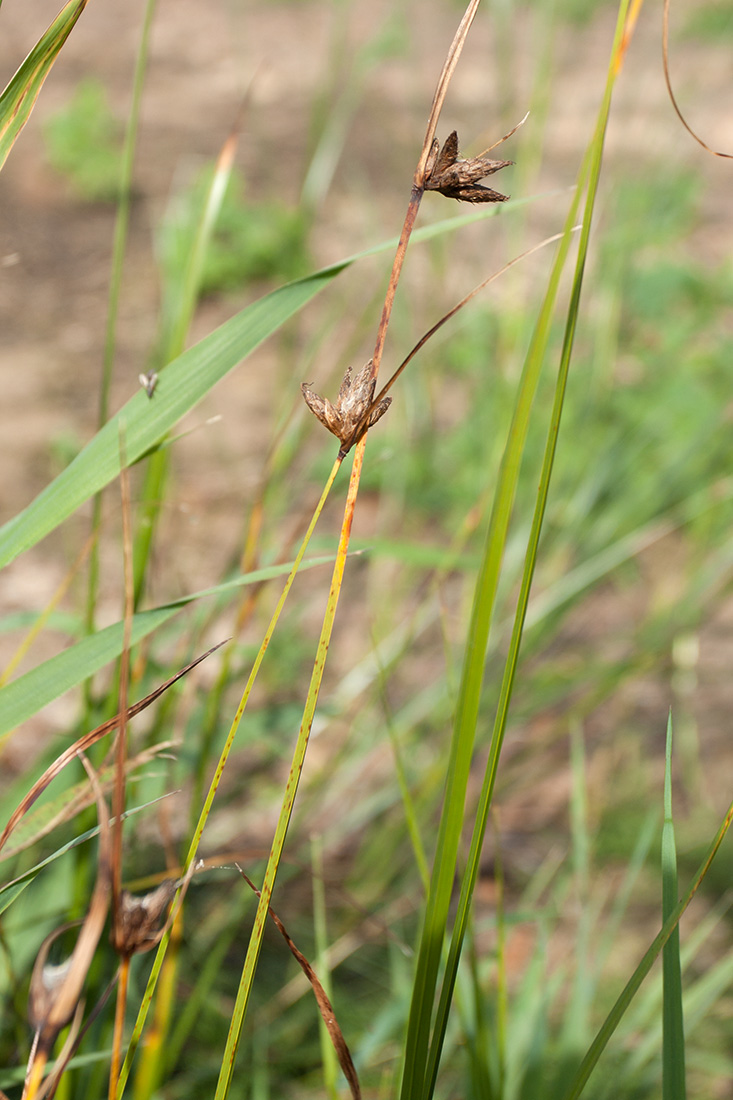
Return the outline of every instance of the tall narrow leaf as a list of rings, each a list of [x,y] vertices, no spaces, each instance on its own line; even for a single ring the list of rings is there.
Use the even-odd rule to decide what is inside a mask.
[[[679,926],[676,925],[663,949],[663,1071],[662,1094],[663,1100],[686,1100],[685,1072],[684,1025],[683,1016]],[[667,921],[678,902],[677,862],[672,807],[672,718],[670,712],[667,729],[664,794],[664,818],[661,859],[662,866],[663,922]]]
[[[44,83],[58,54],[89,0],[70,0],[62,10],[22,63],[0,96],[0,168],[4,163],[14,143],[29,117]]]

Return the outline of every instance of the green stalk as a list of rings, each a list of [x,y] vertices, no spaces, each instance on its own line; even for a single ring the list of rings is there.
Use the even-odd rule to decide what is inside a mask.
[[[663,981],[663,1059],[662,1100],[686,1100],[684,1019],[683,1013],[679,926],[676,925],[662,951]],[[663,922],[669,918],[678,901],[678,884],[676,850],[672,806],[672,717],[670,712],[667,728],[664,792],[664,818],[661,859],[662,864],[663,910]]]
[[[607,81],[596,128],[579,173],[579,182],[525,364],[487,533],[481,571],[478,578],[454,728],[446,791],[431,886],[419,952],[406,1045],[405,1066],[401,1095],[404,1100],[433,1095],[455,981],[504,734],[552,468],[577,317],[581,285],[612,89],[617,72],[628,0],[622,0]],[[513,631],[507,659],[487,767],[459,903],[432,1039],[430,1027],[442,943],[446,928],[461,831],[491,617],[531,409],[548,340],[553,308],[585,179],[590,180],[553,410]]]
[[[567,1092],[563,1094],[561,1100],[577,1100],[581,1095],[594,1068],[620,1021],[663,948],[669,941],[680,920],[696,893],[733,821],[733,805],[732,801],[714,839],[687,892],[670,914],[621,993],[588,1050]]]
[[[119,196],[114,234],[102,370],[99,395],[98,430],[107,422],[109,415],[109,398],[116,343],[116,332],[125,248],[128,235],[133,168],[139,128],[143,86],[149,53],[150,35],[156,0],[147,0],[133,81],[133,92],[125,139],[119,188]],[[85,615],[85,633],[92,634],[95,629],[95,616],[99,582],[99,536],[102,520],[102,492],[94,496],[91,527],[93,540],[90,554]],[[86,687],[88,708],[91,703],[89,682]]]
[[[291,587],[339,469],[340,462],[336,461],[332,469],[271,619],[251,671],[220,756],[190,844],[186,862],[187,869],[195,858],[203,831],[225,766],[232,748],[234,739],[258,673]],[[170,935],[169,929],[159,945],[119,1079],[116,1100],[121,1100],[134,1056],[138,1045],[165,957]]]
[[[580,170],[576,195],[566,222],[563,243],[568,244],[583,186],[588,178],[588,190],[552,412],[513,629],[503,677],[487,765],[474,827],[467,865],[462,878],[461,891],[430,1049],[427,1086],[422,1096],[433,1095],[454,986],[474,888],[478,873],[481,850],[493,794],[500,753],[503,743],[529,597],[554,460],[579,308],[579,304],[593,212],[602,162],[603,144],[624,30],[629,0],[621,0],[606,86],[594,133]],[[540,317],[540,327],[549,326],[549,315],[555,299],[548,291]],[[553,273],[558,279],[560,273],[561,249]],[[490,551],[488,544],[492,537],[491,526],[487,538],[486,561]],[[473,715],[474,728],[478,711],[477,700]],[[530,348],[526,370],[533,352]],[[539,370],[538,362],[531,373]],[[542,345],[540,357],[545,353]]]
[[[342,582],[353,517],[353,510],[360,477],[364,444],[363,439],[356,450],[338,549],[328,600],[307,697],[272,845],[231,1020],[214,1099],[223,1100],[228,1096],[234,1070],[234,1065],[253,982],[273,890],[302,770],[323,675]],[[330,487],[341,462],[337,458],[324,494]]]

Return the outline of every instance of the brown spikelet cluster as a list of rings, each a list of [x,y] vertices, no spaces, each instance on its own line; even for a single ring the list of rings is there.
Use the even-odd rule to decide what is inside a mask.
[[[384,398],[372,407],[376,382],[372,372],[372,360],[368,361],[352,380],[352,367],[346,369],[335,404],[311,390],[305,382],[301,387],[304,398],[310,409],[326,428],[341,441],[340,455],[345,455],[352,446],[359,441],[362,435],[382,417],[391,403],[391,398]]]
[[[171,880],[164,880],[156,889],[143,896],[138,897],[125,890],[121,891],[111,938],[116,951],[123,956],[128,956],[149,950],[158,944],[165,930],[160,924],[166,909],[176,892],[177,884]]]
[[[437,191],[446,196],[461,201],[475,203],[503,202],[508,200],[508,196],[481,185],[477,181],[515,163],[509,160],[492,160],[482,156],[470,159],[463,159],[458,156],[458,141],[457,132],[453,130],[441,148],[437,139],[433,142],[426,169],[425,189]]]

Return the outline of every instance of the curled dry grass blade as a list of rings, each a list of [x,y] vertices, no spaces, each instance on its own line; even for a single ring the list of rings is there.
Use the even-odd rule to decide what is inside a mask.
[[[280,919],[270,906],[268,908],[269,915],[280,932],[311,986],[321,1015],[354,1100],[361,1100],[361,1090],[355,1067],[341,1029],[336,1019],[333,1006],[309,961],[296,946]],[[260,892],[238,864],[235,865],[244,879],[257,896],[261,897]]]
[[[702,148],[712,155],[727,159],[733,159],[733,153],[714,150],[697,134],[687,121],[678,104],[672,85],[669,69],[669,18],[670,0],[664,0],[663,13],[662,47],[664,76],[670,100],[674,110],[685,129]]]
[[[0,169],[5,162],[14,143],[28,120],[46,78],[61,49],[87,4],[89,0],[70,0],[68,2],[30,52],[0,95]]]
[[[120,714],[84,735],[62,753],[56,759],[35,782],[11,815],[8,822],[0,835],[0,850],[2,848],[18,823],[49,784],[79,753],[84,751],[108,734],[120,726]],[[221,642],[194,660],[144,698],[127,709],[127,720],[144,710],[170,687],[226,642]]]
[[[14,857],[77,816],[94,802],[87,782],[81,782],[67,788],[56,802],[47,803],[35,811],[27,812],[18,836],[17,827],[14,846],[1,850],[0,860],[5,861]],[[126,775],[137,775],[144,766],[177,748],[178,742],[172,740],[158,742],[126,760]],[[103,791],[111,790],[114,783],[114,770],[110,764],[101,766],[98,772],[98,778]],[[7,884],[0,888],[0,896],[7,888]]]

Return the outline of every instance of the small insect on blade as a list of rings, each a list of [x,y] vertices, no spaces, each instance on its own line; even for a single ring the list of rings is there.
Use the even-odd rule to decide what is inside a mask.
[[[154,393],[158,382],[158,374],[153,370],[139,375],[139,383],[144,389],[149,399],[152,399]]]

